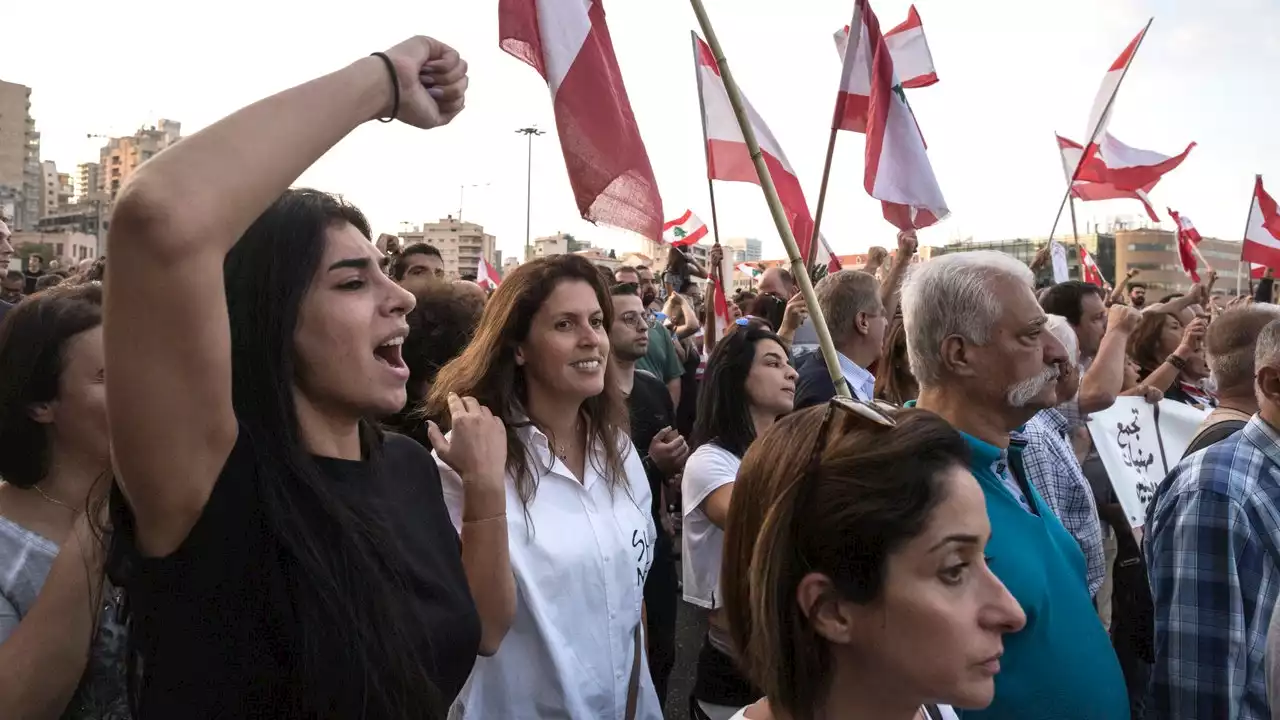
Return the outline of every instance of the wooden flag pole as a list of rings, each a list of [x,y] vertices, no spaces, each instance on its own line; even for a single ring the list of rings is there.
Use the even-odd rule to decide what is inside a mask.
[[[1099,123],[1092,131],[1092,135],[1084,146],[1081,157],[1069,181],[1067,190],[1061,202],[1050,233],[1049,240],[1053,239],[1063,211],[1071,195],[1074,185],[1088,156],[1090,147],[1095,143],[1103,125]],[[1107,117],[1130,67],[1154,19],[1150,18],[1136,46],[1117,83],[1116,87],[1103,110],[1102,117]]]
[[[833,342],[811,281],[770,174],[761,152],[738,88],[733,78],[704,6],[702,0],[690,0],[693,10],[719,69],[732,107],[741,129],[777,230],[787,252],[794,278],[799,285],[819,340],[819,346],[837,394],[844,397],[852,397],[850,389],[843,376]]]
[[[825,199],[837,136],[839,129],[833,127],[831,131],[814,219],[814,227],[805,263],[807,272],[812,272],[817,254],[817,248],[820,241],[820,230],[825,203]]]

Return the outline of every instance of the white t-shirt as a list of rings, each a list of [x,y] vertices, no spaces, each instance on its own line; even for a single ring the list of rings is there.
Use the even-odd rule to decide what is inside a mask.
[[[734,481],[742,459],[714,444],[708,443],[698,448],[687,460],[682,477],[683,528],[682,535],[682,563],[683,589],[685,601],[707,609],[718,609],[722,604],[719,588],[720,573],[724,538],[723,530],[712,523],[700,506],[717,489]]]
[[[641,619],[644,583],[650,568],[656,534],[650,511],[651,493],[640,455],[624,435],[626,481],[612,491],[598,469],[604,467],[602,447],[593,447],[582,482],[551,452],[545,435],[530,425],[517,430],[529,453],[538,488],[525,513],[510,474],[506,477],[509,554],[518,596],[514,619],[495,656],[477,658],[474,669],[450,711],[450,718],[529,720],[551,717],[591,720],[624,716],[635,651],[634,632]],[[461,532],[463,493],[461,478],[437,457],[446,503],[455,527]],[[643,653],[636,718],[661,720],[662,712]]]

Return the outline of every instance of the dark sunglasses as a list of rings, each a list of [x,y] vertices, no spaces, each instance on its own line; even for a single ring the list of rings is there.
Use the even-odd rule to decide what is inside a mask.
[[[900,409],[891,404],[880,401],[869,402],[837,395],[828,402],[823,421],[814,443],[808,466],[805,472],[798,481],[793,516],[792,538],[798,538],[800,533],[799,520],[802,514],[800,510],[808,504],[808,493],[812,492],[816,482],[821,463],[821,455],[826,446],[831,425],[838,411],[850,413],[883,427],[892,428],[898,426],[894,414]],[[810,562],[805,557],[804,561],[807,566]]]
[[[828,402],[823,421],[815,442],[804,482],[810,485],[820,466],[821,454],[827,443],[828,435],[837,410],[851,413],[882,426],[891,428],[896,427],[897,422],[893,414],[899,409],[892,405],[881,401],[866,402],[855,398],[835,396]]]

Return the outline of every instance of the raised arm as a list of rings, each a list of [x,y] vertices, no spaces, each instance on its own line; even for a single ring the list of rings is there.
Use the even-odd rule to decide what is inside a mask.
[[[114,210],[108,241],[111,262],[104,308],[105,359],[111,379],[106,395],[116,475],[136,518],[139,549],[149,555],[165,555],[177,549],[199,517],[235,441],[238,429],[232,406],[230,337],[222,270],[225,255],[256,218],[311,164],[362,122],[390,114],[398,93],[400,120],[423,128],[449,122],[462,108],[466,66],[452,49],[431,39],[417,36],[386,52],[396,68],[396,94],[388,68],[379,57],[365,57],[344,68],[250,105],[166,150],[145,164],[124,190]]]
[[[892,266],[881,289],[881,297],[886,317],[892,319],[896,312],[899,301],[901,285],[912,259],[917,251],[917,239],[915,230],[898,232],[897,241],[897,252]]]
[[[1108,299],[1108,305],[1117,304],[1127,304],[1125,298],[1125,293],[1128,288],[1129,284],[1141,271],[1136,268],[1130,268],[1127,272],[1125,277],[1112,290]]]

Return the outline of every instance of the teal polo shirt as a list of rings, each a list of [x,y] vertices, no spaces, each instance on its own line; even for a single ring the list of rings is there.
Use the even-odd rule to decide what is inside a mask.
[[[675,349],[675,345],[670,333],[659,323],[650,327],[648,332],[649,346],[645,356],[636,361],[636,367],[649,373],[661,380],[664,384],[682,377],[684,370]]]
[[[1004,636],[1004,654],[992,704],[984,710],[956,710],[963,720],[1129,720],[1130,714],[1125,680],[1109,638],[1095,610],[1087,590],[1085,561],[1079,546],[1026,477],[1021,456],[1022,444],[1012,441],[1007,451],[961,432],[971,452],[970,469],[983,490],[992,531],[986,550],[991,568],[1021,605],[1028,619],[1024,630]]]

